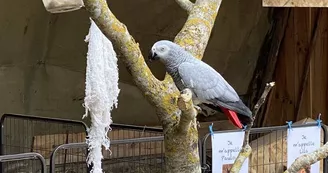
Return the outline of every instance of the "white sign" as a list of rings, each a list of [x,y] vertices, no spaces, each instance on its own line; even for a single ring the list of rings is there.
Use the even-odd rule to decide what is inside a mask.
[[[240,132],[218,133],[212,135],[212,172],[215,173],[228,173],[232,166],[240,151],[242,147],[245,131]],[[249,159],[247,158],[241,168],[240,173],[248,173],[248,161]]]
[[[321,128],[316,126],[312,126],[314,127],[300,127],[296,128],[288,129],[287,136],[287,167],[290,167],[293,162],[300,156],[304,154],[310,153],[319,148],[320,148],[320,138]],[[306,169],[310,169],[310,171],[308,172],[315,173],[319,173],[320,167],[320,162],[318,162]]]

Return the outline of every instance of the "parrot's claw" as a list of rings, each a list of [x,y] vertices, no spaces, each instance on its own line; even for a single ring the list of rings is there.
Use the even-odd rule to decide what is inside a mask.
[[[209,116],[207,112],[202,110],[200,113],[201,114],[206,117],[208,117]]]
[[[201,108],[198,106],[194,105],[194,107],[198,113],[202,113],[203,112]]]

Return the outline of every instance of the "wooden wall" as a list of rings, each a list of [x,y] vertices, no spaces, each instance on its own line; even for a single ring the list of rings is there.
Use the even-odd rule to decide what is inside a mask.
[[[327,33],[328,27],[328,9],[324,8],[292,8],[289,15],[284,37],[278,53],[276,67],[273,78],[276,83],[275,87],[268,98],[267,108],[260,126],[281,125],[291,120],[294,121],[308,117],[316,119],[318,114],[322,113],[322,118],[324,123],[328,124],[328,94],[327,90],[328,84],[328,37]]]

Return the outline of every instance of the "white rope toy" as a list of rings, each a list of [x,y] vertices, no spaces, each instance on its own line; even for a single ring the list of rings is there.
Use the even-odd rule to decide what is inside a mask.
[[[118,87],[118,75],[117,58],[111,42],[103,34],[91,18],[91,24],[90,29],[85,41],[89,42],[88,47],[87,59],[86,78],[85,97],[84,101],[85,113],[82,118],[87,117],[89,112],[91,119],[91,126],[88,130],[88,136],[87,141],[89,152],[87,160],[88,165],[93,165],[91,173],[102,173],[101,162],[103,158],[102,151],[102,146],[108,151],[110,146],[110,141],[107,134],[110,129],[110,125],[112,122],[111,115],[111,111],[114,107],[117,108],[118,97],[120,90]]]

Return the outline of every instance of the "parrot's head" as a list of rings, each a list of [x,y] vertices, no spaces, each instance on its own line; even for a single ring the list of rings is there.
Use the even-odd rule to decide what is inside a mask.
[[[148,59],[149,57],[149,62],[157,60],[159,60],[163,63],[165,64],[172,63],[176,63],[182,60],[181,55],[183,55],[186,51],[178,45],[170,41],[166,40],[163,40],[156,42],[152,47],[149,53]]]

